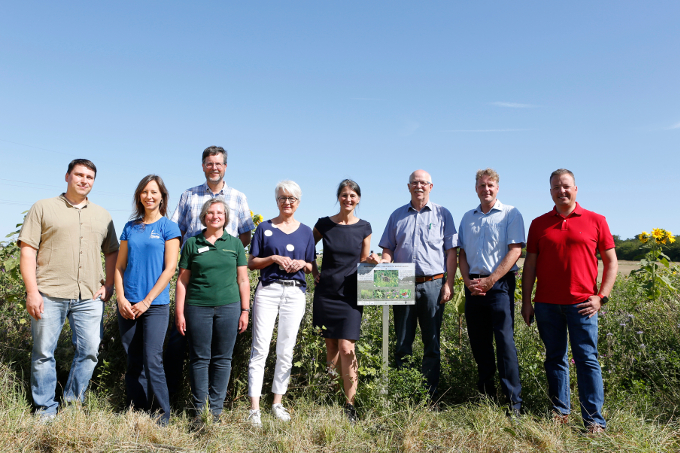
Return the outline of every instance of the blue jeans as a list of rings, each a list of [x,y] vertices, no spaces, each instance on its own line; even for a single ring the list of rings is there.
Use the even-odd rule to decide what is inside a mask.
[[[606,423],[601,412],[604,401],[603,383],[597,350],[598,334],[598,314],[589,318],[578,313],[579,309],[574,305],[560,305],[544,303],[535,303],[535,314],[540,335],[546,349],[545,367],[548,383],[548,391],[554,410],[562,415],[571,413],[570,400],[570,389],[567,335],[568,331],[574,361],[576,366],[582,417],[586,426],[596,424],[606,428]]]
[[[31,360],[31,390],[35,409],[46,414],[56,414],[58,406],[55,393],[57,382],[56,364],[54,353],[66,318],[68,318],[72,333],[72,343],[76,349],[63,395],[64,401],[82,401],[98,359],[98,350],[103,334],[103,324],[104,302],[98,299],[92,300],[51,298],[43,294],[44,308],[41,319],[37,320],[31,318],[33,345]]]
[[[420,325],[421,332],[424,348],[422,366],[422,373],[427,381],[428,391],[433,398],[435,396],[440,376],[440,332],[445,304],[440,304],[440,293],[444,280],[439,279],[415,284],[416,300],[416,305],[394,305],[393,308],[396,337],[395,361],[398,369],[404,365],[404,358],[412,355],[412,347],[416,332],[417,325]]]
[[[193,402],[196,413],[201,413],[208,398],[210,411],[215,416],[221,415],[230,377],[232,355],[238,331],[238,324],[241,313],[241,306],[239,302],[215,307],[206,307],[190,305],[185,305],[186,333],[189,345],[190,355],[190,365],[189,372]]]
[[[126,389],[128,398],[136,408],[149,411],[153,410],[156,404],[161,408],[161,422],[168,424],[170,412],[169,398],[162,358],[163,346],[168,325],[169,313],[169,305],[151,305],[140,317],[134,320],[123,318],[118,311],[118,323],[123,347],[127,355],[127,368],[125,376]]]
[[[517,352],[514,341],[515,275],[513,271],[497,281],[485,296],[472,296],[469,290],[465,287],[465,315],[472,353],[478,366],[478,388],[480,393],[494,397],[496,393],[494,381],[497,363],[502,391],[509,401],[512,407],[519,410],[521,406],[521,388]],[[496,355],[494,351],[494,337],[496,346]]]

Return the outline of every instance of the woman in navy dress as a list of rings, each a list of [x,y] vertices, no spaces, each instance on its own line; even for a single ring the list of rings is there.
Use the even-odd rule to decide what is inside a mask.
[[[371,230],[370,223],[355,216],[354,210],[360,201],[361,189],[356,182],[346,179],[338,185],[337,195],[340,211],[336,215],[319,219],[313,230],[315,242],[323,239],[323,254],[321,272],[317,269],[315,262],[312,270],[316,284],[313,306],[313,324],[321,329],[327,346],[327,362],[329,369],[339,371],[343,379],[346,400],[345,411],[351,422],[357,419],[354,402],[358,381],[357,373],[358,365],[355,353],[355,342],[359,339],[362,311],[362,307],[357,306],[357,286],[356,282],[357,264],[366,260],[370,252]]]

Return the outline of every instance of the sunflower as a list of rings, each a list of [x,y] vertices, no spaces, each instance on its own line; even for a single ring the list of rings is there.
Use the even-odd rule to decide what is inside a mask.
[[[642,243],[644,244],[647,243],[650,237],[650,235],[645,231],[644,231],[638,235],[638,240]]]

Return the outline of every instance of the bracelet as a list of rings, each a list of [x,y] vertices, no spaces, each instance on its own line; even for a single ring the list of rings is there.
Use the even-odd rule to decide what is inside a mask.
[[[249,314],[250,310],[249,308],[247,309],[246,309],[242,308],[241,311],[242,312],[248,312]]]

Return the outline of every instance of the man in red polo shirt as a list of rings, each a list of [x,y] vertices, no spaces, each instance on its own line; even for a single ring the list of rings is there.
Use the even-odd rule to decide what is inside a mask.
[[[603,384],[597,349],[598,333],[598,310],[607,302],[618,272],[615,244],[605,217],[582,208],[576,201],[578,191],[573,173],[565,169],[558,169],[550,175],[550,192],[555,205],[553,210],[533,220],[529,230],[522,282],[522,316],[529,326],[535,314],[540,335],[546,349],[545,367],[547,375],[549,395],[556,417],[566,424],[570,410],[570,395],[567,332],[576,366],[582,417],[588,430],[593,433],[603,432],[606,424],[601,412],[604,400]],[[598,250],[604,266],[603,280],[598,290]],[[533,307],[530,299],[537,277],[538,281]]]

